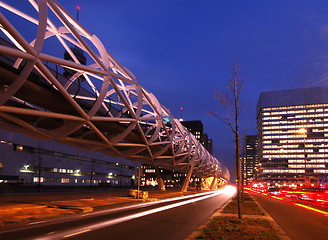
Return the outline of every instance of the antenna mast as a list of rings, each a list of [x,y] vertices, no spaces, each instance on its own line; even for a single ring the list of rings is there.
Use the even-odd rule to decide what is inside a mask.
[[[79,20],[79,16],[80,6],[77,6],[77,17],[76,18],[78,22]]]

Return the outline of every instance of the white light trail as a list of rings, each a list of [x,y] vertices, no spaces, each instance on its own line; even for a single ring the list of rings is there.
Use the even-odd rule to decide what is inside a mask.
[[[136,209],[145,207],[153,205],[160,203],[171,202],[173,201],[187,199],[210,194],[214,192],[202,192],[204,193],[194,194],[184,196],[172,198],[164,199],[156,201],[137,204],[135,204],[128,206],[122,207],[106,210],[93,212],[82,215],[74,216],[66,218],[68,219],[63,219],[59,220],[61,222],[68,222],[73,220],[76,218],[85,217],[89,217],[95,215],[101,215],[122,211],[132,209]],[[30,223],[28,225],[34,225],[44,223],[49,224],[53,224],[57,222],[58,222],[58,220],[52,220],[54,221],[42,221]],[[9,230],[5,231],[0,232],[2,233],[7,233],[15,231],[16,230]],[[216,191],[221,191],[221,193],[225,192],[227,188],[219,190]],[[31,227],[29,226],[28,227],[22,228],[20,229],[27,229]],[[49,235],[55,232],[50,232],[52,233],[48,233]]]
[[[229,187],[229,186],[224,189],[210,192],[211,193],[206,193],[198,194],[199,197],[168,205],[149,210],[134,214],[106,221],[99,223],[93,224],[86,226],[55,233],[54,235],[37,238],[34,239],[39,240],[50,240],[67,238],[71,236],[81,234],[86,232],[93,231],[110,226],[124,222],[139,218],[152,214],[160,212],[192,203],[207,199],[213,197],[217,196],[224,193],[233,195],[236,191],[234,187]],[[195,197],[195,195],[190,195],[192,196],[187,196],[183,197],[158,201],[156,203],[172,201],[179,199]],[[124,207],[118,209],[122,210],[132,207]],[[143,205],[152,205],[150,203]]]

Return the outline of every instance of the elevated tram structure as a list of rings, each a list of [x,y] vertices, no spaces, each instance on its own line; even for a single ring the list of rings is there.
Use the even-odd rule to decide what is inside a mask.
[[[212,177],[223,182],[229,181],[230,175],[228,170],[202,146],[190,132],[162,105],[152,93],[144,89],[133,74],[126,68],[119,64],[107,50],[97,36],[89,32],[76,20],[55,0],[27,0],[21,5],[11,1],[0,1],[0,22],[1,26],[0,51],[0,128],[22,133],[31,137],[46,140],[53,140],[87,150],[100,152],[112,156],[123,157],[130,160],[187,174],[187,179],[192,175],[203,178]]]

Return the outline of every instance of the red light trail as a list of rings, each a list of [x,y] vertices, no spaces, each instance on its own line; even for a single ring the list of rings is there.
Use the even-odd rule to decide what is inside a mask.
[[[276,200],[282,201],[291,205],[292,205],[315,212],[319,213],[320,214],[327,215],[328,217],[328,211],[321,210],[313,207],[308,206],[303,204],[290,201],[286,200],[286,198],[289,199],[291,199],[295,201],[294,199],[285,197],[284,198],[270,195],[270,194],[265,193],[248,188],[245,188],[245,190],[249,191],[266,196],[272,198]],[[307,201],[297,200],[299,202],[305,203],[313,205],[319,206],[318,204],[306,202]],[[324,207],[327,208],[324,206],[320,205],[320,207]]]

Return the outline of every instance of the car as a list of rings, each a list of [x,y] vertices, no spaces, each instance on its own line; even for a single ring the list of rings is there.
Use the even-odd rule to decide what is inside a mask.
[[[280,189],[277,187],[269,187],[267,190],[268,193],[272,195],[276,195],[275,196],[280,194]]]

